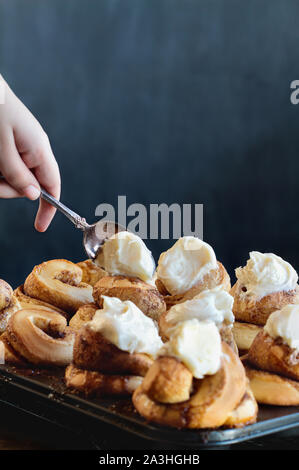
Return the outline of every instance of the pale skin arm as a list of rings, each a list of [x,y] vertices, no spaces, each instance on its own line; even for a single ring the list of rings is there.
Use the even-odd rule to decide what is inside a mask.
[[[0,74],[0,86],[4,87],[4,103],[0,105],[0,172],[4,177],[6,181],[0,180],[0,198],[9,198],[26,197],[31,200],[37,199],[40,194],[40,186],[44,187],[48,192],[59,200],[60,194],[60,176],[59,169],[51,148],[48,137],[39,123],[23,103],[19,100]],[[47,229],[55,213],[55,209],[45,201],[41,200],[35,221],[35,228],[42,233]]]

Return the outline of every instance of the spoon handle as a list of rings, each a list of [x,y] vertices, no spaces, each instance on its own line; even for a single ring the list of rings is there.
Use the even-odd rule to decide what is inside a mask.
[[[88,227],[89,227],[89,225],[86,221],[86,220],[70,209],[51,195],[44,189],[41,186],[41,196],[42,198],[53,206],[66,216],[76,227],[83,230]]]
[[[41,193],[41,198],[42,198],[53,206],[61,212],[78,228],[82,230],[84,230],[89,227],[89,225],[86,221],[86,220],[70,209],[63,204],[47,192],[44,188],[40,187]],[[4,180],[5,178],[0,173],[0,179]]]

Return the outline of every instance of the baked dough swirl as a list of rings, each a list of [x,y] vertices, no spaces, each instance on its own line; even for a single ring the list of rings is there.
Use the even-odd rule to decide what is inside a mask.
[[[11,287],[8,283],[1,279],[0,280],[0,334],[4,332],[7,326],[8,321],[12,314],[19,310],[21,306],[16,296],[15,296]]]
[[[76,331],[80,330],[83,325],[92,320],[96,312],[99,308],[95,303],[90,303],[84,305],[80,307],[76,313],[71,319],[69,323],[69,326],[75,331]]]
[[[95,264],[92,260],[89,259],[78,263],[76,265],[82,269],[82,282],[83,282],[92,286],[94,286],[101,278],[106,276],[108,275],[106,271]]]
[[[159,357],[151,367],[145,377],[142,383],[133,394],[133,403],[138,412],[146,419],[161,424],[181,428],[214,428],[222,426],[241,426],[255,421],[257,413],[257,406],[249,389],[244,369],[238,357],[226,343],[222,343],[223,354],[221,367],[216,374],[206,376],[201,380],[193,378],[191,373],[177,358],[165,356]]]
[[[34,307],[35,309],[39,308],[43,310],[48,310],[56,312],[68,318],[70,316],[65,311],[55,306],[41,300],[36,299],[29,296],[25,294],[23,285],[21,285],[14,290],[14,294],[20,305],[22,309],[25,308],[30,308]]]
[[[135,278],[127,277],[118,275],[116,276],[106,276],[99,280],[94,287],[93,294],[94,299],[101,309],[103,304],[103,300],[102,296],[116,297],[123,301],[130,300],[147,316],[157,321],[161,314],[166,311],[166,306],[162,296],[156,287]]]
[[[156,280],[156,285],[159,291],[164,297],[167,309],[174,305],[193,299],[195,295],[199,294],[205,290],[209,290],[214,288],[220,286],[225,290],[229,292],[231,288],[230,278],[226,270],[223,265],[219,262],[217,262],[217,269],[213,269],[208,272],[203,278],[192,287],[182,294],[170,295],[167,291],[161,280],[159,279]]]
[[[146,373],[153,362],[151,358],[145,354],[141,353],[130,353],[121,350],[109,341],[99,332],[92,330],[87,323],[77,332],[74,346],[73,363],[66,370],[65,379],[67,386],[88,396],[93,395],[97,396],[110,395],[126,395],[130,394],[140,385],[142,378]]]
[[[65,366],[71,362],[73,354],[74,334],[67,326],[67,321],[62,315],[48,310],[43,311],[39,308],[32,308],[19,310],[10,317],[5,334],[5,343],[9,346],[16,352],[15,356],[19,356],[29,363],[41,366]]]
[[[246,286],[242,285],[238,280],[232,288],[230,293],[234,298],[233,312],[237,321],[251,323],[262,326],[266,323],[268,318],[274,311],[282,309],[285,306],[291,304],[299,304],[299,288],[298,284],[294,290],[275,292],[267,295],[261,298],[258,298],[253,295],[247,295],[246,290]]]
[[[36,266],[26,280],[24,286],[24,290],[25,294],[31,297],[53,305],[61,309],[70,314],[74,314],[82,305],[93,302],[92,291],[92,286],[82,282],[82,269],[75,264],[69,261],[61,259],[48,261]]]

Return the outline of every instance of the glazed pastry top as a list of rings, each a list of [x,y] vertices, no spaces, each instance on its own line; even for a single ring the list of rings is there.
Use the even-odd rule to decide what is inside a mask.
[[[273,339],[280,338],[292,349],[299,349],[299,305],[287,305],[280,310],[273,312],[269,317],[264,328],[264,329]]]
[[[159,352],[159,356],[170,356],[175,357],[183,362],[189,369],[195,378],[201,379],[206,375],[213,375],[219,370],[221,363],[221,357],[222,353],[221,346],[221,339],[217,326],[212,322],[201,322],[196,319],[192,319],[179,323],[172,331],[171,339],[163,345]]]
[[[170,327],[182,321],[195,318],[201,321],[208,320],[214,322],[219,327],[221,327],[223,323],[230,324],[234,323],[234,315],[232,311],[233,303],[233,297],[219,286],[213,289],[204,291],[197,295],[192,299],[175,305],[167,312],[166,319]]]
[[[213,269],[217,269],[217,261],[214,251],[210,245],[195,237],[190,236],[186,236],[181,238],[168,250],[160,255],[157,270],[157,276],[163,283],[168,292],[172,295],[182,294],[192,287],[204,277],[209,272]]]
[[[131,301],[121,301],[120,299],[113,297],[102,296],[104,301],[103,304],[103,309],[97,311],[92,319],[87,326],[95,331],[101,332],[104,337],[120,349],[132,353],[146,353],[154,358],[161,347],[163,343],[159,336],[157,327],[152,319],[143,314],[141,310]]]
[[[238,281],[246,287],[246,295],[252,294],[259,298],[261,298],[272,293],[293,290],[296,288],[298,277],[297,273],[291,265],[280,257],[272,253],[261,253],[256,251],[250,252],[250,257],[245,267],[240,267],[235,270]]]
[[[104,243],[103,248],[98,255],[95,261],[96,264],[101,267],[107,272],[112,275],[122,275],[132,277],[136,277],[146,282],[151,281],[155,269],[155,265],[153,257],[141,238],[132,233],[124,231],[114,235]]]

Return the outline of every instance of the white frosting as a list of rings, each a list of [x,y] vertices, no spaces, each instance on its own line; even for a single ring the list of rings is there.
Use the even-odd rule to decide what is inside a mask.
[[[175,357],[182,361],[189,369],[195,378],[201,379],[206,375],[213,375],[220,369],[222,351],[221,348],[221,340],[219,332],[215,324],[211,322],[201,322],[196,319],[192,319],[179,323],[172,331],[171,339],[163,346],[159,352],[159,356],[170,356]]]
[[[217,327],[221,327],[223,323],[230,324],[234,323],[234,316],[232,309],[234,300],[231,295],[220,287],[215,288],[210,290],[206,290],[197,295],[192,299],[179,304],[177,304],[170,308],[166,315],[166,320],[170,328],[180,322],[195,318],[201,321],[210,321],[215,323]]]
[[[280,310],[273,312],[269,317],[263,329],[274,339],[281,338],[290,348],[299,349],[299,305],[287,305]]]
[[[153,357],[155,357],[162,344],[161,338],[159,337],[158,330],[153,320],[143,314],[143,313],[132,301],[122,301],[118,298],[103,296],[103,309],[97,311],[92,320],[87,324],[91,329],[102,333],[104,337],[120,349],[132,353],[145,353]]]
[[[272,293],[283,291],[289,291],[296,288],[298,277],[297,273],[291,265],[280,257],[271,253],[262,253],[254,251],[250,253],[250,257],[245,267],[240,267],[235,270],[238,282],[247,288],[246,295],[252,294],[260,298],[261,298]]]
[[[114,235],[105,242],[101,251],[95,260],[95,263],[106,270],[110,275],[122,275],[132,277],[136,277],[146,282],[151,281],[155,270],[155,263],[151,253],[143,242],[141,238],[130,232],[123,231]]]
[[[211,270],[217,268],[217,262],[215,254],[211,246],[199,239],[191,236],[186,236],[181,238],[168,250],[160,255],[157,270],[157,276],[163,283],[168,292],[173,295],[184,293],[198,282]]]

